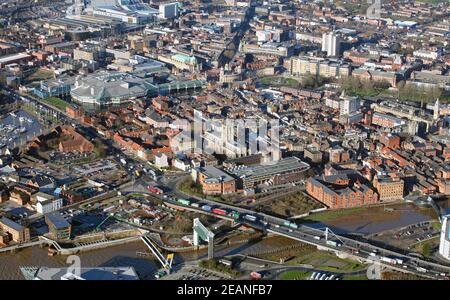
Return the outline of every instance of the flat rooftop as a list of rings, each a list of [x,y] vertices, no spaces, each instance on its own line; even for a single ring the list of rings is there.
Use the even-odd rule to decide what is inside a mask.
[[[4,217],[0,219],[0,223],[13,229],[17,231],[21,231],[23,230],[23,226],[5,217]]]
[[[31,57],[30,55],[23,53],[19,53],[17,54],[16,54],[0,57],[0,64],[14,60],[27,58]]]
[[[68,227],[71,225],[57,212],[55,213],[53,213],[46,215],[47,220],[48,220],[58,229],[63,229]]]
[[[234,179],[234,178],[228,174],[217,168],[212,166],[206,166],[200,168],[200,171],[205,174],[208,178],[204,181],[207,183],[224,182],[235,180]]]
[[[269,176],[291,172],[296,171],[307,171],[310,167],[308,164],[295,157],[289,157],[278,161],[273,164],[268,164],[246,167],[248,166],[240,166],[232,168],[226,169],[226,171],[238,177],[242,178],[246,178],[254,176]]]

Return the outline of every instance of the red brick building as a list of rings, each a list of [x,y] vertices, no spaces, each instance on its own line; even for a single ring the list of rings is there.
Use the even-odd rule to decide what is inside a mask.
[[[314,177],[307,179],[306,190],[309,195],[332,209],[348,208],[366,205],[375,204],[379,202],[378,194],[369,186],[359,181],[360,180],[355,181],[349,178],[345,175],[330,175],[332,176]]]
[[[202,187],[202,192],[207,195],[218,195],[236,193],[236,179],[231,176],[223,171],[215,167],[211,166],[207,166],[199,168],[193,170],[192,175],[194,180],[199,183]]]
[[[84,112],[85,114],[83,107],[73,106],[70,105],[66,107],[66,112],[69,116],[73,118],[80,119],[84,117]]]
[[[83,137],[78,133],[70,126],[62,127],[61,135],[67,139],[62,141],[59,144],[59,151],[64,152],[70,152],[77,151],[83,153],[88,152],[92,152],[94,149],[94,145],[88,140]]]
[[[392,149],[396,149],[400,147],[401,140],[399,136],[390,134],[381,134],[380,139],[379,137],[380,142],[386,146],[387,147]]]

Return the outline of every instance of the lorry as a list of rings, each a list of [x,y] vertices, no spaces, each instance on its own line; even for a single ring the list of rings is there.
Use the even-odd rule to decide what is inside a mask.
[[[249,220],[247,221],[255,222],[257,218],[256,217],[252,215],[246,214],[245,216],[244,214],[244,219]]]
[[[185,199],[180,198],[176,200],[178,201],[177,202],[183,205],[188,206],[190,205],[190,201]]]
[[[388,263],[392,265],[396,265],[397,264],[397,260],[392,258],[386,257],[381,257],[381,261]]]
[[[212,207],[208,205],[204,205],[200,208],[203,210],[209,212],[211,211]]]
[[[327,240],[326,243],[326,244],[334,247],[338,247],[338,243],[335,241],[331,240]]]
[[[283,224],[284,226],[289,227],[290,226],[290,222],[288,221],[284,221]]]
[[[226,216],[227,215],[227,211],[226,211],[222,209],[214,208],[216,209],[212,209],[212,211],[213,213]]]
[[[298,225],[294,223],[290,223],[289,226],[289,227],[294,229],[298,229]]]
[[[103,209],[103,212],[107,212],[113,210],[115,208],[114,204],[113,206],[109,206],[109,207]]]
[[[238,220],[240,217],[240,213],[235,211],[232,211],[230,214],[230,215],[233,219]]]
[[[426,273],[428,270],[422,267],[417,267],[416,270],[423,273]]]

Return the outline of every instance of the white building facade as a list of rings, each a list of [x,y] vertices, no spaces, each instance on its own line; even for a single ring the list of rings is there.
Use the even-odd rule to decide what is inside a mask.
[[[46,214],[52,212],[53,212],[59,209],[63,206],[63,199],[59,198],[60,199],[55,199],[54,197],[48,198],[50,197],[43,197],[38,195],[36,198],[37,202],[36,207],[37,212],[42,214]]]
[[[173,18],[178,16],[178,2],[174,2],[172,3],[160,4],[159,7],[159,17],[165,19]]]
[[[323,52],[327,52],[327,56],[339,56],[340,54],[340,45],[341,41],[339,37],[333,32],[329,33],[324,33],[322,36],[322,50]]]
[[[442,257],[448,260],[450,260],[450,223],[449,221],[450,215],[447,215],[443,217],[440,240],[439,253]]]

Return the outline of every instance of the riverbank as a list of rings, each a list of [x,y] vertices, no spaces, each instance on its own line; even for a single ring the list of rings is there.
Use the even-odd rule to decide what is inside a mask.
[[[117,245],[101,249],[97,249],[77,254],[80,258],[82,267],[106,267],[133,266],[141,279],[148,279],[152,278],[154,272],[159,269],[159,266],[153,257],[137,257],[136,252],[146,252],[147,248],[142,242],[137,241],[119,245]],[[27,266],[67,267],[69,265],[66,262],[67,256],[58,255],[56,256],[48,256],[48,248],[30,247],[25,249],[22,249],[13,254],[8,253],[0,254],[0,280],[11,280],[24,279],[19,269],[20,267]]]
[[[312,227],[319,228],[326,226],[330,227],[334,231],[338,234],[344,234],[350,232],[354,234],[371,234],[402,227],[418,223],[437,219],[437,215],[432,208],[421,208],[409,203],[395,203],[397,204],[365,207],[337,210],[329,210],[309,215],[301,220],[304,224]]]

